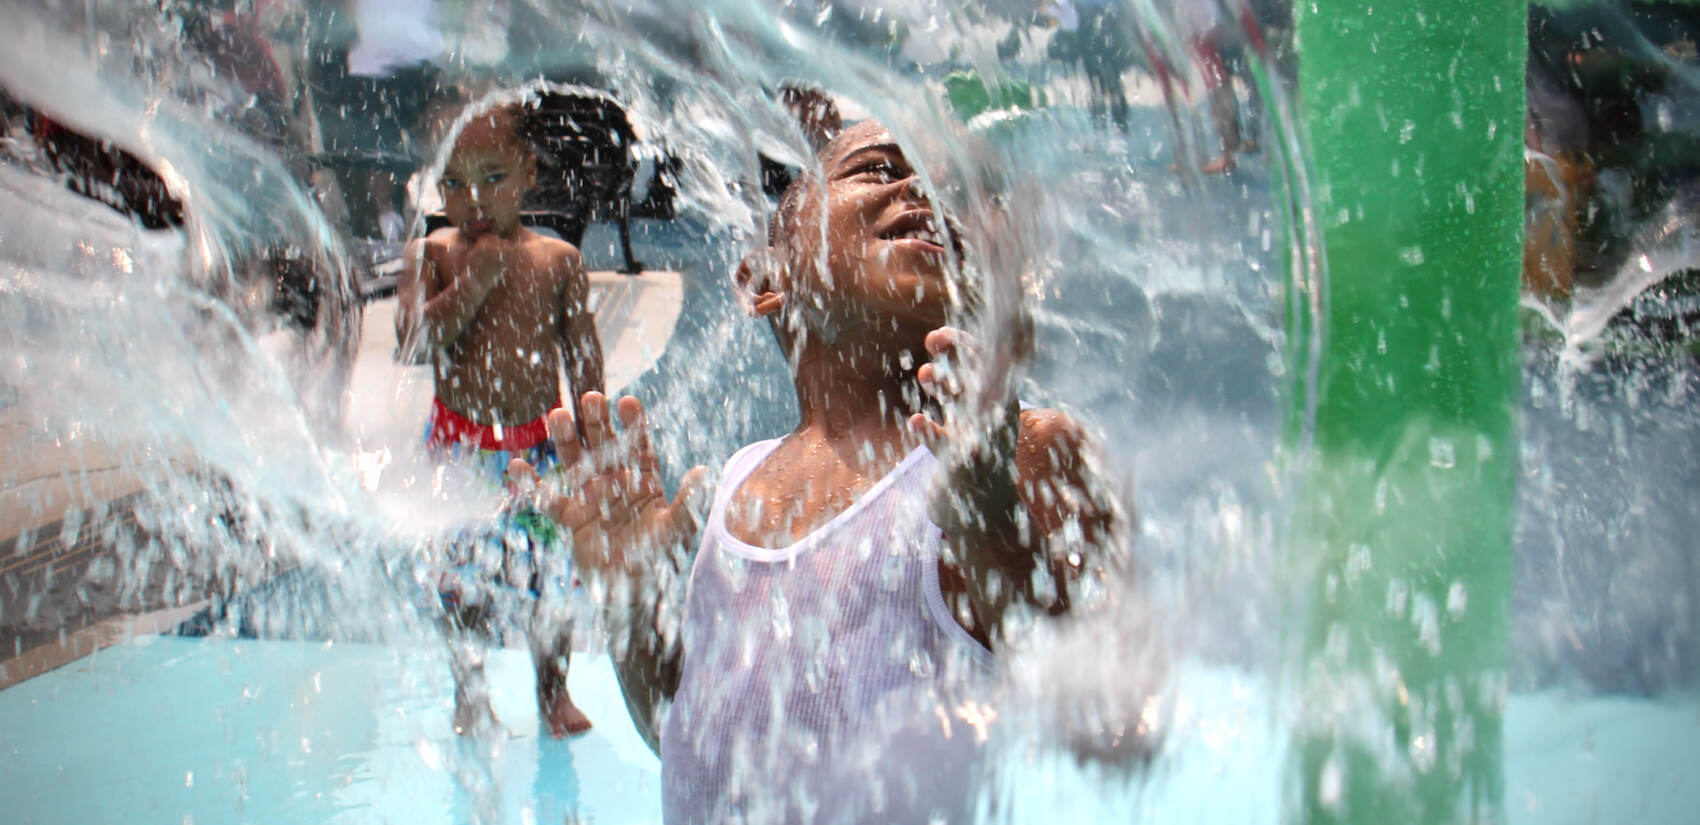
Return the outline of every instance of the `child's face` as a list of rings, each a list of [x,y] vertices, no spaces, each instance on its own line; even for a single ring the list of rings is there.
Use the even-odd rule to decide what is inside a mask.
[[[535,179],[535,161],[515,132],[516,125],[510,115],[496,114],[475,118],[462,130],[439,181],[446,217],[462,232],[474,238],[489,233],[507,236],[518,228],[521,201]]]
[[[844,312],[867,315],[880,322],[914,322],[929,329],[946,324],[948,303],[946,299],[947,255],[945,244],[953,242],[928,199],[920,192],[917,174],[884,126],[869,120],[849,128],[822,152],[828,275],[797,285],[820,290],[826,303]],[[819,249],[822,197],[812,194],[800,211],[797,228],[802,240],[793,251],[792,272],[814,272]]]

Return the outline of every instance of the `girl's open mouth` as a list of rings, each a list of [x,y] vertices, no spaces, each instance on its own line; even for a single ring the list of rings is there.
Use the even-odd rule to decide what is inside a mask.
[[[930,213],[922,212],[911,212],[899,218],[879,234],[879,239],[917,246],[931,252],[942,253],[944,249],[941,236]]]

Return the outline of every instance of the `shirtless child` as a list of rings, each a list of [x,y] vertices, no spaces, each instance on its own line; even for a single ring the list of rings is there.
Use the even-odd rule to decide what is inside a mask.
[[[624,433],[615,434],[610,407],[599,393],[586,394],[577,425],[564,410],[550,414],[550,428],[575,483],[568,498],[544,493],[544,510],[574,534],[575,561],[609,581],[611,625],[627,636],[615,649],[616,670],[637,728],[660,753],[665,822],[810,821],[841,823],[972,821],[976,742],[996,715],[987,707],[945,699],[1002,648],[1011,611],[1066,612],[1077,577],[1122,522],[1088,478],[1088,441],[1080,425],[1057,410],[1018,410],[1012,398],[996,398],[989,438],[967,438],[964,388],[947,365],[970,355],[974,343],[948,323],[960,314],[947,287],[949,253],[964,251],[920,187],[917,170],[884,127],[869,120],[845,130],[820,151],[820,167],[799,177],[785,193],[767,243],[740,267],[735,281],[751,313],[769,320],[791,366],[801,418],[792,433],[741,449],[729,461],[705,515],[701,468],[687,475],[672,503],[665,497],[638,400],[627,397],[616,406]],[[668,585],[672,571],[689,572],[688,589]],[[688,562],[678,548],[697,548]]]
[[[445,458],[476,462],[493,481],[500,481],[513,457],[547,468],[554,459],[544,417],[562,404],[556,365],[563,365],[575,396],[603,389],[603,357],[588,306],[588,279],[579,251],[567,242],[534,233],[519,223],[521,201],[537,176],[526,109],[517,103],[478,114],[460,132],[439,184],[450,225],[410,244],[399,292],[397,331],[404,352],[427,351],[433,355],[435,395],[426,444]],[[509,575],[526,560],[530,570],[507,584],[528,589],[536,600],[529,634],[536,663],[540,712],[552,736],[588,731],[591,722],[573,704],[565,688],[570,626],[544,618],[565,592],[548,592],[547,558],[516,559],[515,536],[546,554],[566,552],[548,521],[521,513],[515,520],[523,526],[502,541],[502,569]],[[462,732],[489,717],[478,653],[469,649],[456,655],[457,697],[456,728]],[[448,589],[443,599],[461,628],[488,631],[490,599],[469,600],[465,592]]]

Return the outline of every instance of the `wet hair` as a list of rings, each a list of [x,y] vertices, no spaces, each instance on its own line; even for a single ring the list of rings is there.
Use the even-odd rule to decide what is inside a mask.
[[[780,102],[791,112],[810,141],[813,148],[818,151],[824,147],[843,130],[844,126],[841,114],[833,100],[823,91],[816,88],[791,84],[780,86],[779,95]]]
[[[842,117],[836,105],[828,95],[819,89],[791,84],[780,86],[777,95],[779,102],[790,112],[805,136],[812,150],[819,153],[844,129]],[[780,196],[801,173],[794,167],[769,157],[765,154],[759,154],[762,190],[770,196]]]
[[[544,135],[545,131],[538,115],[535,101],[510,103],[490,108],[474,116],[473,120],[486,119],[495,122],[497,118],[507,119],[511,124],[510,136],[517,141],[528,155],[544,161],[548,156],[545,147]]]

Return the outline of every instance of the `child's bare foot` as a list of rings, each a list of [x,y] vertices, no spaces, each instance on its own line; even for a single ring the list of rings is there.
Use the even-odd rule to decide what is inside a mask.
[[[540,697],[543,720],[551,736],[557,738],[579,735],[589,731],[593,725],[589,719],[572,701],[569,695],[563,691],[551,697]]]
[[[1260,148],[1259,144],[1251,140],[1244,140],[1238,149],[1239,152],[1245,154],[1252,154],[1258,152]]]
[[[1224,154],[1202,167],[1201,171],[1205,174],[1224,174],[1231,170],[1235,167],[1236,162],[1230,154]]]

